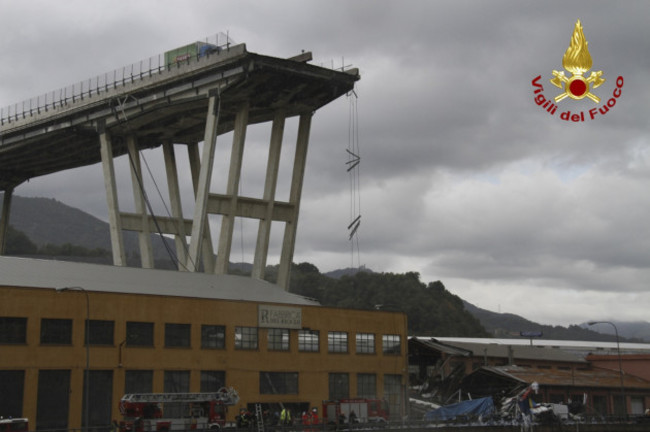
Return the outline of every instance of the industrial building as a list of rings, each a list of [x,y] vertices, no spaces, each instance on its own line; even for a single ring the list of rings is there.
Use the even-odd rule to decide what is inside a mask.
[[[406,317],[403,313],[337,309],[320,306],[312,300],[291,294],[273,284],[247,277],[196,273],[2,257],[0,261],[0,415],[30,418],[30,429],[69,429],[82,427],[86,384],[88,384],[89,426],[106,426],[120,417],[118,401],[126,393],[214,392],[223,386],[236,388],[241,402],[228,410],[228,420],[233,421],[238,410],[259,403],[267,407],[289,406],[296,413],[314,407],[321,408],[323,400],[356,397],[387,400],[392,415],[399,418],[405,411],[406,373]]]
[[[413,388],[420,388],[421,392],[442,401],[452,400],[456,398],[476,398],[491,396],[497,399],[522,389],[536,381],[539,385],[538,402],[564,403],[579,401],[585,405],[586,415],[597,418],[629,415],[636,416],[643,415],[650,406],[650,382],[647,378],[649,344],[573,341],[482,338],[424,337],[411,337],[408,342],[410,381]]]

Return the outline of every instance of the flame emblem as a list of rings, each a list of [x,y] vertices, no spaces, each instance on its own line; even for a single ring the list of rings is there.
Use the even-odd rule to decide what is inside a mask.
[[[586,97],[596,103],[600,102],[600,98],[590,92],[590,86],[595,89],[605,82],[605,78],[602,78],[602,71],[592,72],[587,79],[582,75],[592,67],[592,59],[588,49],[588,43],[584,35],[582,26],[580,20],[577,20],[571,40],[570,44],[563,57],[562,63],[564,68],[572,74],[570,77],[566,77],[563,71],[552,70],[554,78],[549,81],[557,87],[565,91],[554,98],[556,103],[568,97],[576,100],[580,100]]]

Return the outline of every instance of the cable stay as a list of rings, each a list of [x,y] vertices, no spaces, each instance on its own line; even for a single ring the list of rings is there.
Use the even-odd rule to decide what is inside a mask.
[[[346,162],[346,165],[351,165],[347,168],[347,172],[349,172],[357,166],[359,165],[361,159],[360,156],[359,156],[352,152],[348,149],[346,149],[346,151],[353,159],[350,160]]]
[[[359,237],[358,233],[361,223],[360,177],[359,175],[361,158],[359,144],[358,115],[358,94],[353,90],[347,93],[350,103],[349,112],[348,147],[346,151],[348,159],[345,163],[350,183],[350,222],[347,227],[351,249],[351,268],[357,268],[361,266],[360,259]],[[356,266],[355,263],[355,251],[356,253]]]

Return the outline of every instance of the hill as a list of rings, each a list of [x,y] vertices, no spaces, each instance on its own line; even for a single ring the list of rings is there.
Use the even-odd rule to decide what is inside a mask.
[[[426,284],[420,281],[420,275],[414,271],[403,274],[379,273],[366,271],[348,272],[339,278],[334,278],[321,274],[315,265],[308,263],[302,263],[292,266],[290,290],[295,293],[317,299],[322,304],[326,306],[372,310],[402,311],[407,315],[409,333],[425,336],[482,337],[489,336],[479,321],[466,310],[461,299],[448,291],[440,281],[433,282]]]
[[[36,246],[42,252],[49,246],[77,245],[90,250],[104,250],[108,253],[91,260],[95,262],[108,264],[112,262],[110,253],[111,247],[110,232],[108,223],[80,210],[50,198],[36,198],[22,197],[13,195],[9,223],[17,231],[24,233]],[[173,265],[169,256],[167,249],[175,250],[173,241],[166,239],[166,247],[158,234],[152,234],[152,246],[157,268],[169,268]],[[139,250],[137,232],[125,232],[123,236],[125,250],[130,265],[137,265],[139,261]],[[0,193],[0,209],[2,205],[2,193]],[[59,255],[58,259],[67,259]]]
[[[506,313],[495,313],[475,306],[464,301],[465,308],[475,317],[479,320],[492,337],[499,338],[521,338],[520,332],[541,332],[544,339],[559,340],[607,341],[616,341],[612,328],[611,334],[601,333],[589,328],[585,325],[572,325],[568,327],[543,325],[528,320],[518,315]],[[637,326],[625,326],[622,322],[619,331],[620,341],[625,340],[631,342],[643,342],[645,338],[637,336],[641,333],[636,332]],[[612,326],[602,326],[602,331],[607,327]]]
[[[293,264],[290,291],[319,300],[323,305],[348,308],[394,310],[402,311],[408,314],[410,334],[441,336],[518,338],[521,331],[542,332],[545,339],[609,341],[616,339],[613,335],[600,333],[575,325],[567,327],[542,325],[513,314],[501,314],[485,310],[466,302],[448,291],[441,281],[422,283],[418,273],[410,272],[404,274],[378,273],[364,267],[341,269],[323,274],[311,263]],[[108,264],[112,263],[109,228],[108,223],[77,209],[50,198],[30,198],[13,196],[8,238],[14,243],[7,246],[23,251],[14,255],[92,262]],[[620,336],[632,340],[650,342],[650,322],[632,323],[616,322]],[[167,247],[158,235],[151,235],[157,268],[172,268],[173,263],[166,248],[174,253],[174,243],[166,238]],[[139,266],[139,252],[137,235],[133,232],[125,232],[124,239],[128,265]],[[231,263],[231,273],[249,274],[252,266],[248,263]],[[267,269],[267,279],[274,282],[278,269],[272,266]],[[596,329],[604,333],[614,330],[609,326],[600,326]]]
[[[645,321],[624,322],[622,321],[612,321],[614,325],[616,325],[619,335],[629,339],[642,341],[650,343],[650,323]],[[585,323],[579,325],[584,328],[589,328],[600,333],[615,336],[615,331],[613,327],[605,324],[594,326],[589,326]]]

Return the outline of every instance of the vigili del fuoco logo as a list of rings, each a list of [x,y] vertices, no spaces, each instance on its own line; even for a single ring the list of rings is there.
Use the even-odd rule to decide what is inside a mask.
[[[574,100],[581,100],[586,98],[599,105],[585,111],[580,111],[568,109],[560,112],[559,116],[563,121],[582,122],[586,120],[593,120],[599,116],[604,116],[613,109],[622,93],[624,81],[622,76],[616,77],[615,86],[610,98],[600,104],[601,98],[596,90],[606,81],[602,71],[591,71],[588,77],[583,76],[592,69],[592,59],[588,49],[588,43],[584,35],[580,20],[577,20],[569,46],[562,59],[562,66],[571,76],[565,75],[565,71],[552,70],[553,77],[549,82],[563,91],[552,99],[545,97],[541,74],[534,78],[532,82],[535,103],[551,115],[555,115],[558,111],[558,106],[568,98]]]

